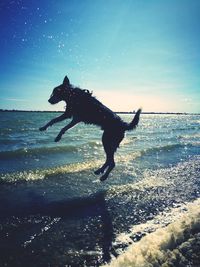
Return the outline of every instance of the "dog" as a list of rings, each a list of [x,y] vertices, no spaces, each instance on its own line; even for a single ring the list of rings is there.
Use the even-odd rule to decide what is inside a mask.
[[[93,124],[101,127],[103,131],[102,140],[103,145],[106,155],[106,160],[104,164],[98,169],[94,173],[97,175],[102,174],[100,181],[103,181],[107,179],[110,173],[115,166],[114,155],[120,143],[124,139],[125,131],[134,129],[138,125],[141,109],[138,109],[132,121],[129,123],[124,122],[118,115],[104,105],[94,97],[90,91],[85,89],[81,89],[72,85],[66,75],[62,84],[54,88],[52,93],[48,101],[51,104],[56,104],[61,101],[65,101],[67,105],[64,113],[60,116],[53,119],[44,126],[38,129],[41,131],[44,131],[55,123],[62,121],[66,119],[72,118],[71,122],[61,130],[55,139],[55,142],[58,142],[66,131],[73,127],[77,124],[81,122],[88,124]]]

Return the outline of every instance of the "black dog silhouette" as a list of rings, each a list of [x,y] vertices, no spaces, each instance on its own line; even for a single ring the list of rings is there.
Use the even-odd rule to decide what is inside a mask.
[[[49,103],[54,104],[64,100],[67,104],[65,112],[60,116],[52,120],[44,126],[40,128],[40,131],[43,131],[53,124],[68,118],[72,118],[72,120],[68,125],[63,128],[55,139],[55,142],[58,142],[66,131],[74,126],[79,122],[83,122],[87,124],[94,124],[100,126],[102,130],[104,130],[103,134],[102,139],[103,146],[106,154],[106,160],[102,167],[95,171],[95,174],[103,174],[100,179],[102,181],[106,179],[111,171],[115,166],[114,158],[114,154],[119,146],[124,137],[125,131],[134,129],[138,125],[141,109],[137,111],[132,121],[129,123],[124,122],[120,117],[96,99],[88,90],[84,90],[74,86],[70,84],[68,77],[66,76],[62,84],[54,88],[49,100],[48,99]]]

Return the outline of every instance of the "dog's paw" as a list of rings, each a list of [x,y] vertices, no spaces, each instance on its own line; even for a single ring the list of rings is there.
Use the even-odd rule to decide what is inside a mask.
[[[100,181],[102,182],[106,180],[108,178],[108,174],[105,173],[105,174],[100,177]]]
[[[40,127],[39,130],[41,131],[45,131],[47,129],[44,125],[44,127]]]
[[[98,175],[103,173],[105,171],[103,170],[101,168],[95,171],[94,172],[95,175]]]
[[[55,139],[54,141],[57,142],[59,142],[61,138],[62,137],[58,135]]]
[[[95,176],[96,175],[100,175],[98,174],[102,173],[98,170],[94,171]]]
[[[106,175],[104,175],[100,177],[100,181],[105,181],[108,177],[108,175],[104,174]]]

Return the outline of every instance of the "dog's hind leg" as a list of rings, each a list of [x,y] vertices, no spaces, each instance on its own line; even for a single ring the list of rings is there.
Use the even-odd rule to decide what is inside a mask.
[[[114,167],[115,167],[114,154],[118,147],[120,143],[124,136],[124,132],[121,132],[116,135],[116,132],[113,136],[113,133],[109,131],[110,132],[104,132],[102,138],[102,140],[104,148],[106,155],[106,161],[102,167],[98,169],[95,173],[96,174],[104,173],[105,170],[106,170],[105,174],[103,174],[100,180],[103,181],[107,178]],[[107,171],[106,169],[107,167]]]
[[[111,151],[107,156],[107,163],[105,169],[104,167],[104,171],[106,168],[106,172],[100,177],[100,181],[103,181],[107,179],[110,173],[113,169],[115,166],[114,155],[115,151]]]
[[[97,175],[104,173],[105,169],[108,167],[109,163],[109,158],[107,154],[108,152],[109,154],[108,143],[109,143],[108,140],[109,139],[105,131],[102,136],[102,141],[103,145],[106,155],[106,160],[104,164],[101,166],[103,167],[101,167],[94,172]]]

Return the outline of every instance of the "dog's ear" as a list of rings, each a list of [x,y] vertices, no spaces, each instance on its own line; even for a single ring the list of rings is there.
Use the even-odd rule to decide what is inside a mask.
[[[70,85],[70,82],[67,76],[66,75],[63,81],[63,84],[66,85]]]

